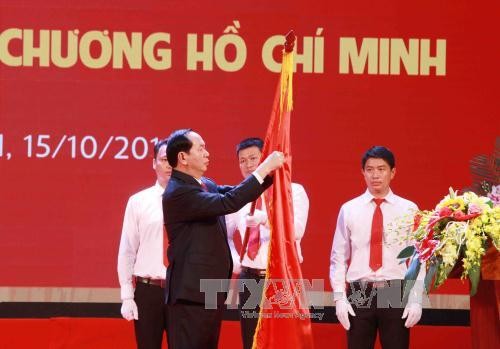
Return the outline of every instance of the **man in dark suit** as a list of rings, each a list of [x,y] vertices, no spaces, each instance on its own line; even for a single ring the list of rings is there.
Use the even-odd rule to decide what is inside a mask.
[[[168,343],[170,349],[204,349],[217,348],[223,307],[226,296],[227,288],[223,288],[212,301],[206,299],[205,294],[202,290],[204,280],[229,280],[232,272],[232,261],[227,239],[224,215],[237,211],[247,203],[256,200],[269,185],[269,174],[284,164],[283,153],[273,152],[250,176],[237,186],[218,186],[210,180],[203,177],[209,162],[209,154],[201,136],[189,129],[173,131],[167,146],[167,159],[173,168],[172,175],[163,197],[163,209],[165,224],[169,239],[166,301],[168,305]]]

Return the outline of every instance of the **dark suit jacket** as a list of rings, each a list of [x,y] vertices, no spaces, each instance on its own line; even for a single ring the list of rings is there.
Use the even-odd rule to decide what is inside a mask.
[[[254,176],[250,176],[237,186],[218,186],[209,179],[202,178],[203,183],[208,187],[206,192],[193,177],[182,172],[174,170],[163,196],[163,214],[169,240],[168,255],[169,265],[167,271],[167,302],[172,305],[179,301],[205,304],[205,293],[200,291],[200,279],[230,279],[232,272],[232,260],[228,243],[224,215],[237,211],[247,203],[256,200],[260,195],[270,184],[270,177],[266,178],[262,186]],[[217,305],[222,305],[226,297],[226,292],[217,294]],[[209,301],[212,305],[215,301]]]

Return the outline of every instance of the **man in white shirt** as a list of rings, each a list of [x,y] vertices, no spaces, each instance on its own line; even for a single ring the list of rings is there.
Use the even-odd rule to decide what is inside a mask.
[[[164,262],[165,248],[168,243],[164,230],[164,221],[162,207],[162,195],[170,178],[172,169],[167,160],[166,150],[167,146],[167,140],[162,140],[155,145],[154,150],[153,167],[155,171],[157,180],[154,185],[133,195],[129,199],[126,207],[118,256],[118,273],[121,290],[122,305],[121,310],[122,316],[129,321],[134,320],[136,340],[138,349],[160,349],[162,345],[163,332],[167,329],[167,314],[164,295],[166,268]]]
[[[397,227],[404,229],[406,234],[408,226],[403,223],[418,209],[414,203],[396,195],[390,190],[390,183],[396,173],[394,156],[390,150],[381,146],[375,146],[366,151],[362,159],[362,174],[368,187],[365,193],[343,204],[339,213],[332,248],[330,266],[330,279],[334,294],[337,318],[347,332],[348,349],[362,349],[374,347],[378,329],[383,349],[402,348],[409,348],[409,329],[419,321],[422,313],[421,300],[422,287],[420,281],[414,286],[406,305],[402,301],[402,283],[406,270],[406,264],[400,264],[396,257],[404,246],[396,242],[398,234]],[[420,273],[419,280],[424,276]]]
[[[226,216],[226,222],[228,233],[228,239],[233,260],[233,270],[235,274],[240,273],[240,280],[252,279],[258,282],[265,277],[270,239],[270,229],[264,202],[256,202],[261,208],[256,208],[253,215],[249,215],[251,202],[237,212]],[[299,261],[303,262],[300,243],[305,231],[308,216],[309,202],[307,195],[302,185],[292,182],[292,192],[294,213],[295,241]],[[245,178],[252,174],[259,164],[262,155],[263,141],[259,138],[246,138],[237,145],[237,153],[241,174]],[[259,309],[242,309],[251,294],[246,286],[244,291],[240,293],[239,305],[240,321],[243,344],[245,349],[252,348],[253,338],[258,319],[255,315]],[[240,234],[242,242],[247,227],[258,228],[258,233],[252,242],[253,236],[250,232],[248,244],[240,266],[240,257],[233,240],[234,234]]]

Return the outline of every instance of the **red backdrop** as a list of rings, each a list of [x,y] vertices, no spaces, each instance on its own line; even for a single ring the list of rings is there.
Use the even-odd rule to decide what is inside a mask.
[[[292,116],[293,180],[304,185],[310,198],[310,216],[303,244],[303,271],[306,278],[328,278],[329,255],[339,205],[365,190],[360,172],[360,156],[370,146],[383,143],[396,153],[398,173],[393,186],[395,192],[418,203],[421,208],[429,208],[447,192],[449,185],[459,189],[470,184],[468,162],[475,154],[492,153],[495,137],[499,135],[498,113],[498,68],[495,58],[499,57],[498,30],[499,1],[421,1],[415,4],[392,0],[375,4],[370,1],[318,1],[306,4],[300,1],[220,1],[212,5],[196,1],[22,1],[0,0],[0,264],[1,286],[56,286],[117,287],[116,258],[123,214],[127,196],[153,183],[150,155],[139,161],[145,148],[154,137],[165,137],[175,128],[192,127],[204,137],[212,157],[208,175],[220,183],[238,183],[240,176],[234,150],[236,142],[247,136],[264,136],[277,78],[262,62],[262,49],[267,39],[294,29],[298,36],[298,52],[316,60],[311,73],[299,63],[294,79],[295,108]],[[402,64],[400,74],[369,74],[367,67],[362,74],[340,73],[341,38],[355,38],[360,50],[364,38],[374,38],[382,46],[385,38],[402,39],[408,48],[412,38],[421,46],[428,38],[432,56],[436,54],[437,40],[446,40],[444,76],[431,67],[429,75],[409,75]],[[143,57],[141,69],[113,67],[114,53],[108,64],[96,69],[85,65],[83,38],[91,38],[89,32],[107,30],[106,42],[116,49],[119,40],[113,40],[116,33],[142,33],[143,42],[154,33],[170,33],[169,42],[159,42],[152,51],[158,61],[166,48],[172,57],[170,69],[153,70]],[[213,63],[212,69],[188,70],[188,34],[198,34],[198,48],[202,47],[202,34],[212,34],[214,46],[223,47],[225,29],[240,37],[246,48],[246,58],[239,71],[227,72],[229,65]],[[68,31],[79,30],[79,53],[75,65],[60,69],[50,57],[46,67],[37,57],[29,67],[30,47],[39,47],[42,30],[62,32],[63,57],[68,47]],[[94,59],[107,56],[97,40],[87,49]],[[231,63],[242,52],[228,44],[224,58]],[[370,52],[370,59],[378,58],[380,64],[390,56]],[[450,292],[464,292],[459,281]],[[30,30],[34,37],[34,44],[28,42]],[[46,40],[42,44],[51,52]]]

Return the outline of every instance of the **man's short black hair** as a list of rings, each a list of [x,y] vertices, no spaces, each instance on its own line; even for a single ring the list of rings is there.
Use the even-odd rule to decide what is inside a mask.
[[[362,168],[363,170],[368,159],[373,158],[379,158],[385,160],[388,164],[390,166],[391,170],[395,167],[395,158],[393,153],[387,148],[383,146],[374,146],[372,147],[366,151],[362,158]]]
[[[162,146],[166,146],[168,141],[168,138],[164,138],[166,139],[159,140],[155,145],[154,148],[153,159],[157,160],[157,156],[159,151]]]
[[[177,166],[178,160],[178,154],[181,152],[189,152],[193,144],[191,140],[187,136],[188,133],[193,132],[192,129],[181,129],[175,131],[168,137],[167,150],[167,159],[170,165],[174,168]]]
[[[257,137],[253,137],[251,138],[247,138],[241,141],[236,147],[236,153],[237,157],[240,151],[254,146],[258,147],[260,151],[262,151],[264,143],[262,139]]]

